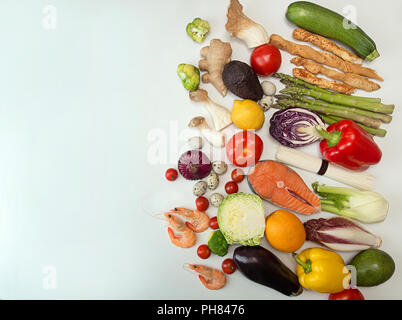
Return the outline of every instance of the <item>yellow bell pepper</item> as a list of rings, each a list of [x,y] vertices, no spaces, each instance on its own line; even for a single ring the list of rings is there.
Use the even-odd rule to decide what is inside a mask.
[[[322,293],[338,293],[348,288],[351,277],[350,273],[346,267],[341,256],[334,252],[325,249],[317,248],[310,249],[306,249],[298,255],[294,253],[294,256],[298,264],[297,269],[297,275],[300,283],[304,288]]]

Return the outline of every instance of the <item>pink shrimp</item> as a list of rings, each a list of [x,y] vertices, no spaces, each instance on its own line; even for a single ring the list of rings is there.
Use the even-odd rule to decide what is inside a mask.
[[[170,211],[171,213],[179,215],[190,221],[185,222],[187,223],[186,224],[190,229],[197,233],[199,233],[205,231],[209,226],[210,219],[206,213],[201,211],[195,210],[185,209],[187,208],[176,207],[178,208],[175,208]]]
[[[223,272],[222,271],[205,266],[201,265],[187,264],[182,265],[185,269],[194,271],[199,274],[199,278],[203,285],[208,289],[213,290],[217,290],[223,288],[226,283],[226,278]]]
[[[183,248],[189,248],[193,246],[196,242],[196,236],[194,232],[188,227],[186,225],[181,219],[176,216],[168,212],[163,214],[164,215],[169,224],[168,231],[169,236],[172,243],[177,246]]]

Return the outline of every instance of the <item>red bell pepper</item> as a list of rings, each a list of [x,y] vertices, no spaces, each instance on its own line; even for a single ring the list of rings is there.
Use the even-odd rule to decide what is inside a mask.
[[[372,165],[379,163],[382,157],[382,153],[378,146],[370,135],[363,129],[354,122],[350,120],[343,120],[328,127],[327,130],[316,129],[324,139],[320,144],[320,149],[323,156],[328,161],[354,171],[362,171],[366,170]]]

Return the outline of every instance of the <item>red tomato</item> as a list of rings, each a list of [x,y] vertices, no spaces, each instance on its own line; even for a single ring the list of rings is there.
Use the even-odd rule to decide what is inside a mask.
[[[175,169],[171,168],[167,170],[165,174],[166,179],[170,181],[175,181],[178,177],[178,171]]]
[[[211,218],[209,224],[210,228],[214,230],[218,229],[219,228],[218,223],[216,215],[215,217]]]
[[[270,44],[265,44],[256,48],[251,55],[250,62],[251,66],[256,73],[262,76],[270,76],[278,71],[281,65],[282,61],[281,53],[274,45]]]
[[[202,259],[208,259],[211,254],[211,252],[208,246],[209,245],[202,245],[198,247],[197,251],[197,255]]]
[[[339,293],[329,295],[329,300],[365,300],[365,299],[361,292],[357,289],[353,288],[349,288]]]
[[[236,182],[232,181],[225,183],[225,190],[227,194],[231,194],[239,192],[238,191],[238,186]]]
[[[247,131],[243,131],[237,133],[231,138],[227,144],[226,148],[226,152],[228,160],[232,162],[235,166],[240,167],[247,167],[254,166],[259,160],[261,156],[263,149],[263,142],[259,136],[251,132]]]
[[[239,183],[243,181],[245,175],[243,170],[239,169],[236,169],[232,171],[231,176],[232,180],[237,183]]]
[[[206,198],[202,196],[196,198],[195,203],[198,211],[206,211],[208,209],[209,205],[209,200]]]
[[[235,272],[237,268],[235,262],[231,259],[225,259],[222,264],[222,268],[223,272],[227,274],[231,274]]]

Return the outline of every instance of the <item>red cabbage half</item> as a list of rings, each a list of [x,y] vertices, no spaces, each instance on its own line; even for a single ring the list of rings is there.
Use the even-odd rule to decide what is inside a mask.
[[[209,175],[212,169],[212,165],[209,159],[203,152],[196,150],[192,150],[186,152],[182,154],[178,162],[178,167],[179,171],[184,178],[188,180],[200,180],[204,178]]]
[[[326,127],[321,116],[314,112],[303,108],[286,108],[288,109],[281,110],[275,113],[270,120],[270,133],[273,138],[283,145],[291,148],[295,148],[311,144],[321,139],[319,135],[314,128],[318,126],[324,128]]]

